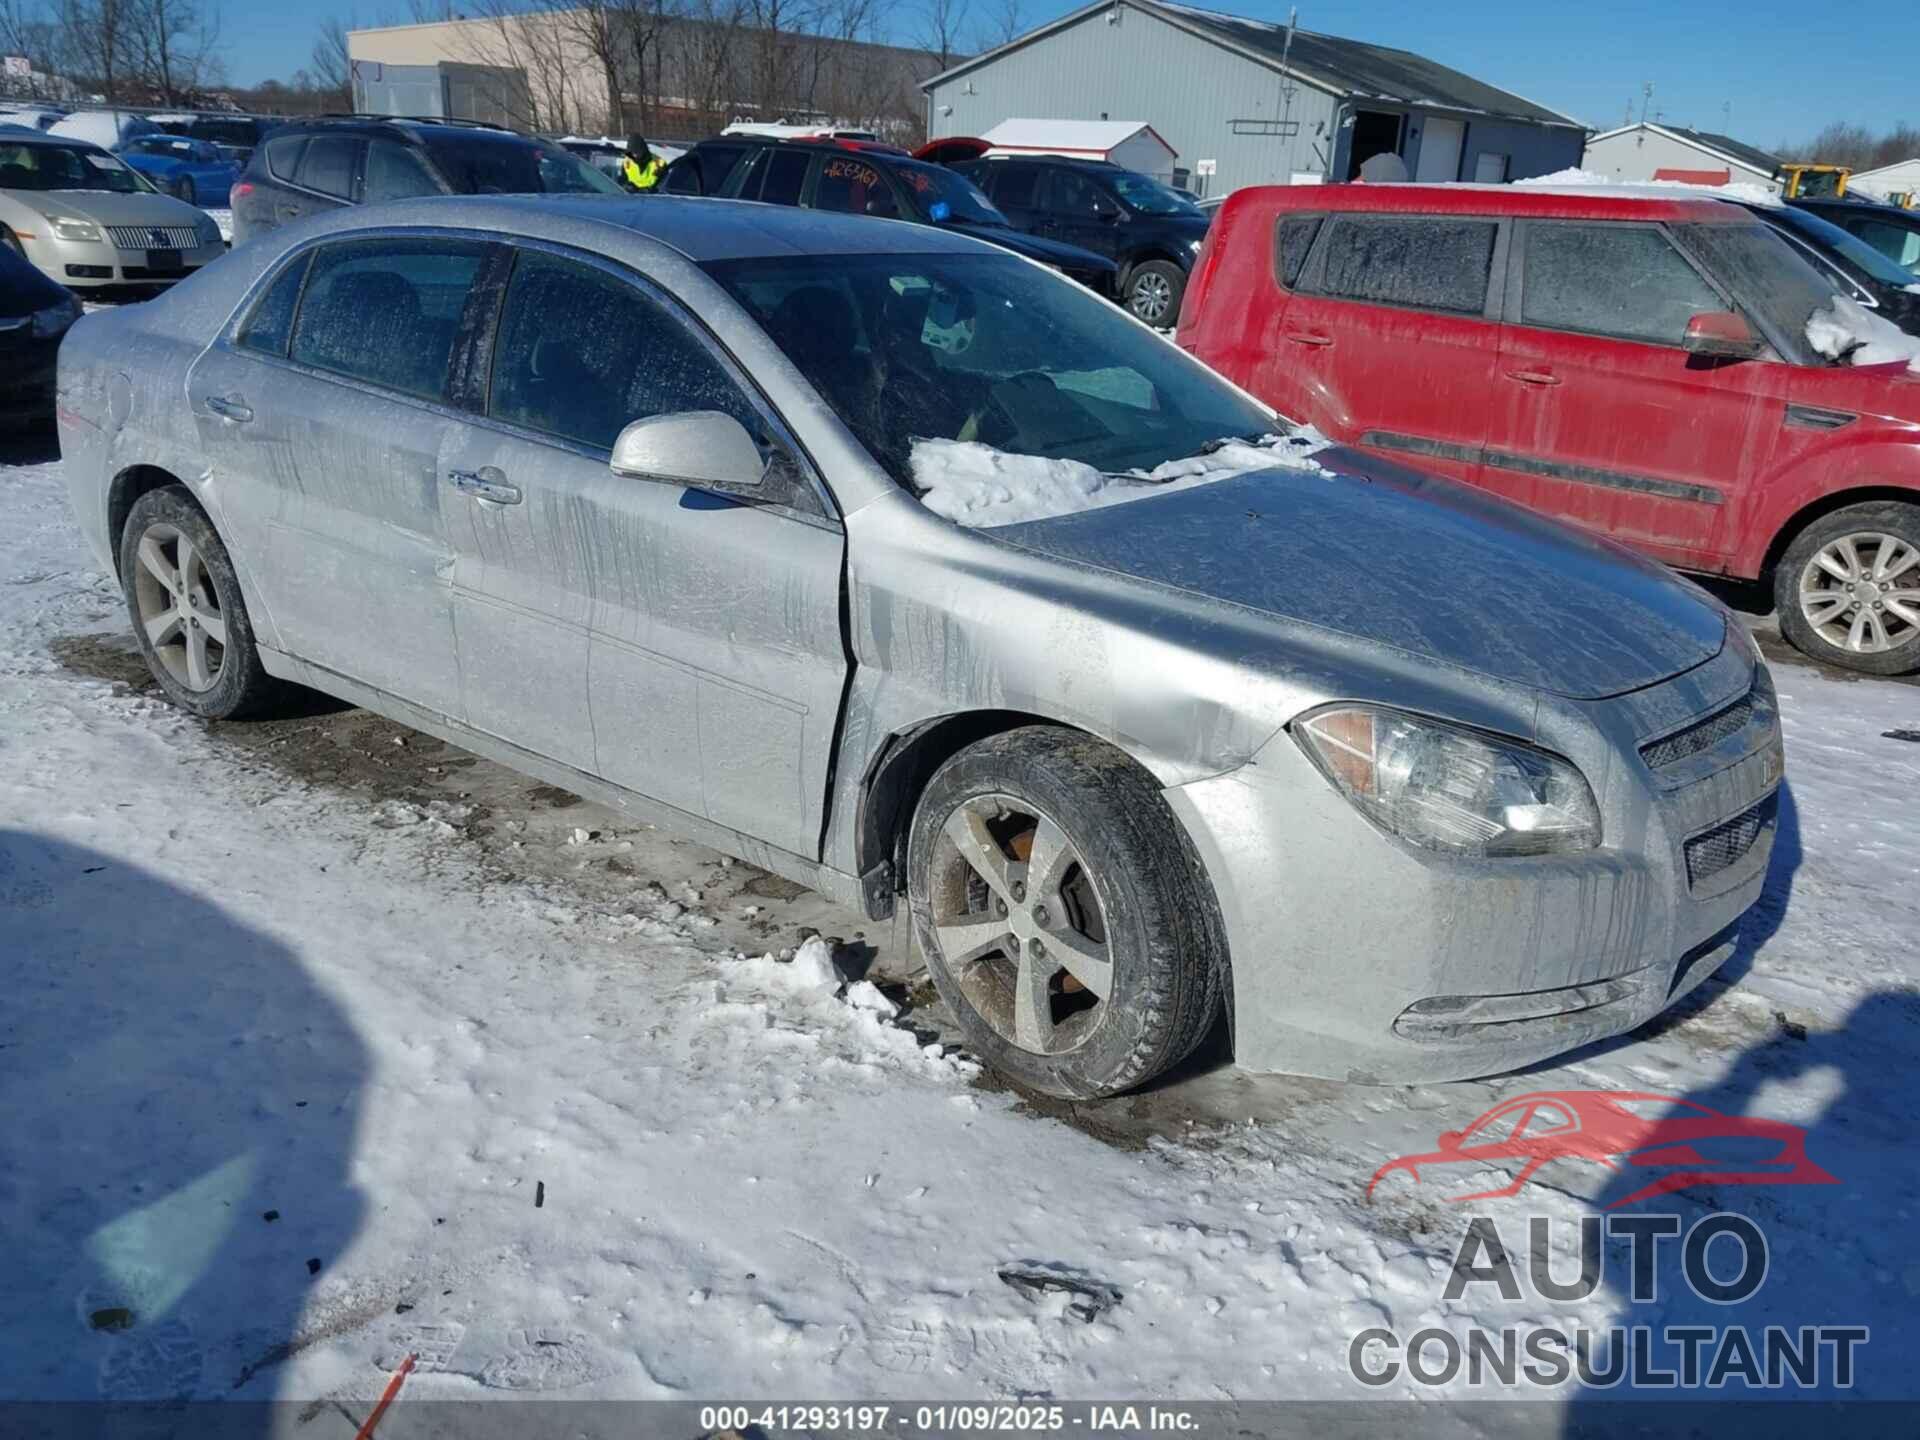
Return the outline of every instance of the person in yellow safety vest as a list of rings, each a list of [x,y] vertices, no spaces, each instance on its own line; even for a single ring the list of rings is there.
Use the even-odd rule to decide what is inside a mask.
[[[659,182],[664,167],[651,150],[643,136],[633,133],[628,140],[627,154],[621,169],[621,178],[628,188],[638,193],[645,193],[654,189]]]

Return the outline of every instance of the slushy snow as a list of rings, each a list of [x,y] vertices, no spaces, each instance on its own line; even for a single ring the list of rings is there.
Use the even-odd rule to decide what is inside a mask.
[[[989,528],[1059,516],[1207,484],[1234,475],[1267,469],[1323,471],[1313,456],[1333,443],[1312,426],[1254,441],[1229,440],[1204,454],[1168,461],[1149,470],[1112,474],[1078,461],[1008,453],[979,442],[932,439],[917,440],[911,454],[912,472],[923,503],[934,512],[968,527]]]
[[[1511,183],[1518,187],[1550,189],[1562,193],[1588,193],[1605,196],[1643,194],[1665,199],[1688,198],[1736,200],[1759,205],[1780,206],[1785,203],[1776,189],[1754,182],[1736,182],[1711,186],[1682,181],[1658,180],[1625,180],[1575,166],[1545,175],[1517,180]]]

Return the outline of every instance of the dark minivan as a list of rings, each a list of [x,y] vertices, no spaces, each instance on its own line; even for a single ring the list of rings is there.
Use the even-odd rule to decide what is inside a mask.
[[[231,194],[234,244],[310,214],[343,206],[441,194],[624,193],[614,181],[552,142],[470,122],[373,117],[319,118],[280,125],[258,146]]]
[[[1172,327],[1177,320],[1187,280],[1210,225],[1208,218],[1192,201],[1149,176],[1101,161],[1051,156],[991,156],[951,166],[983,189],[1017,229],[1091,249],[1115,262],[1118,270],[1118,296],[1135,317],[1157,327]]]

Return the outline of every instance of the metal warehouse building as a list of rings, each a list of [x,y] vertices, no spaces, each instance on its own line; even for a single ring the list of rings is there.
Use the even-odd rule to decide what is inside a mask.
[[[1178,152],[1176,176],[1213,195],[1254,183],[1350,179],[1364,160],[1384,152],[1398,154],[1414,179],[1502,181],[1550,173],[1579,164],[1587,131],[1580,121],[1406,51],[1155,0],[1100,0],[926,80],[929,137],[978,136],[1009,117],[1142,121]]]

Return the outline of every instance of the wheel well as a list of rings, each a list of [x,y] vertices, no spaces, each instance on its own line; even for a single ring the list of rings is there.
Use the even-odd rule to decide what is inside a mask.
[[[156,466],[138,465],[123,471],[115,477],[109,489],[107,523],[107,533],[117,575],[120,562],[122,534],[131,510],[140,497],[151,491],[183,483],[176,476]]]
[[[1799,533],[1809,525],[1835,511],[1856,504],[1884,501],[1894,501],[1920,507],[1920,491],[1896,486],[1866,486],[1825,495],[1803,507],[1785,522],[1770,542],[1760,569],[1759,580],[1770,583],[1776,565]]]
[[[887,884],[879,894],[869,891],[868,906],[871,911],[878,902],[884,906],[877,919],[891,912],[892,897],[905,889],[905,851],[911,819],[927,783],[943,763],[963,749],[987,737],[1024,726],[1058,724],[1041,716],[1016,711],[992,710],[946,716],[890,737],[870,763],[863,783],[856,846],[857,866],[863,876],[884,863],[890,867]]]

